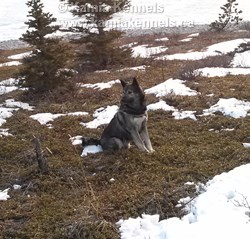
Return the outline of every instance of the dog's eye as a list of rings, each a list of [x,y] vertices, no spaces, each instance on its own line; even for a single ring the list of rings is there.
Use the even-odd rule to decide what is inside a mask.
[[[130,94],[134,93],[130,90],[126,92],[129,94]]]

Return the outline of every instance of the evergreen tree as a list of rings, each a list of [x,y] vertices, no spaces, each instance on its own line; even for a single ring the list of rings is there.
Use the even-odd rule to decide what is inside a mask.
[[[30,8],[28,16],[29,20],[24,23],[28,25],[28,30],[22,35],[21,40],[31,45],[34,49],[31,55],[23,60],[23,66],[20,72],[22,86],[28,87],[32,90],[43,92],[48,91],[64,83],[68,76],[62,69],[66,66],[72,55],[68,43],[62,41],[61,39],[49,37],[47,36],[56,32],[60,27],[56,25],[51,25],[57,20],[49,13],[44,13],[43,10],[44,6],[40,0],[29,0],[26,5]]]
[[[83,33],[81,38],[79,42],[86,44],[86,50],[80,54],[80,58],[85,66],[89,64],[95,69],[104,69],[111,65],[117,65],[124,64],[131,56],[132,52],[130,48],[126,47],[121,48],[117,46],[117,40],[122,36],[123,32],[116,30],[107,30],[106,25],[108,20],[112,19],[113,15],[126,9],[129,5],[130,0],[65,0],[72,8],[71,12],[75,16],[83,18],[82,26],[75,27],[76,30]]]
[[[222,31],[228,26],[231,24],[235,24],[238,25],[240,21],[244,20],[238,16],[242,13],[242,11],[237,9],[238,5],[239,4],[235,1],[237,0],[227,0],[227,3],[222,6],[221,8],[223,11],[223,13],[219,14],[219,19],[215,21],[210,24],[210,29],[213,30],[218,31]]]

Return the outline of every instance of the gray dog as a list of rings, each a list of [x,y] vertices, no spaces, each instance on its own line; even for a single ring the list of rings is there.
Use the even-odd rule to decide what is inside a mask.
[[[147,118],[145,95],[142,89],[139,85],[136,78],[133,78],[132,84],[129,84],[122,80],[121,81],[123,88],[123,95],[121,100],[120,107],[118,111],[103,132],[100,140],[95,139],[91,138],[82,138],[82,146],[92,145],[96,145],[100,144],[104,150],[117,150],[125,148],[129,148],[130,142],[134,142],[137,147],[142,151],[148,152],[152,152],[154,151],[152,147],[147,128]]]

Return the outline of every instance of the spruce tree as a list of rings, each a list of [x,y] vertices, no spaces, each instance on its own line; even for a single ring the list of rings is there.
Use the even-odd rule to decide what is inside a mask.
[[[227,0],[227,3],[222,6],[221,8],[223,11],[223,13],[219,14],[219,19],[215,21],[210,24],[210,29],[219,32],[224,30],[228,26],[233,24],[238,25],[240,21],[244,20],[238,16],[242,13],[242,11],[237,9],[238,5],[239,4],[235,1],[237,0]]]
[[[21,80],[21,84],[31,90],[42,92],[51,90],[64,83],[68,76],[63,69],[71,58],[71,52],[68,43],[64,42],[59,38],[47,37],[51,34],[55,33],[60,27],[56,25],[51,25],[57,20],[49,13],[44,13],[43,10],[44,6],[40,0],[29,0],[26,5],[30,8],[27,18],[29,18],[27,22],[24,23],[28,25],[28,30],[22,35],[21,40],[27,43],[35,49],[32,52],[31,56],[24,58],[23,62],[23,66],[20,72]]]
[[[132,52],[131,48],[125,47],[121,48],[117,46],[117,40],[123,35],[122,31],[112,29],[107,31],[106,26],[108,20],[112,19],[113,15],[124,10],[128,8],[131,1],[127,0],[65,0],[72,7],[71,10],[72,14],[83,19],[82,26],[77,26],[73,29],[82,33],[82,38],[78,41],[86,45],[85,51],[80,53],[80,58],[84,66],[90,66],[95,69],[105,69],[109,66],[116,65],[120,65],[125,63],[130,59]]]

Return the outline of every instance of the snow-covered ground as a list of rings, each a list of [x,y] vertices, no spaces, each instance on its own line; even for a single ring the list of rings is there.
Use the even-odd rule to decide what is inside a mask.
[[[166,55],[155,58],[158,60],[200,60],[209,57],[215,56],[222,55],[232,52],[239,47],[240,44],[250,42],[250,38],[245,38],[241,39],[237,39],[218,43],[207,47],[202,51],[198,51],[183,53],[179,53],[171,55]]]
[[[29,111],[33,110],[33,107],[28,105],[27,103],[23,103],[18,101],[16,101],[13,99],[8,99],[10,100],[6,100],[3,104],[0,104],[0,126],[1,126],[5,123],[7,118],[9,118],[14,114],[12,113],[20,109],[29,110]]]
[[[250,179],[250,163],[242,166],[238,167],[227,173],[223,173],[216,176],[205,185],[198,185],[197,188],[200,193],[198,197],[193,199],[189,198],[181,199],[179,206],[187,203],[186,208],[186,215],[180,219],[176,217],[159,221],[159,215],[142,215],[142,217],[134,218],[130,218],[125,220],[121,220],[117,223],[120,228],[121,239],[194,239],[210,239],[214,238],[217,239],[222,238],[233,239],[237,238],[244,239],[248,239],[250,235],[250,189],[249,185]],[[199,191],[201,187],[203,191]]]
[[[116,113],[119,107],[115,105],[111,106],[107,106],[106,108],[104,107],[99,108],[94,112],[93,117],[96,118],[92,121],[87,123],[82,123],[82,125],[88,128],[95,128],[99,127],[99,126],[104,124],[108,124]]]
[[[120,230],[121,239],[184,239],[196,239],[205,238],[203,239],[219,238],[236,239],[234,238],[248,239],[250,234],[250,229],[249,225],[250,221],[250,190],[249,186],[250,178],[250,164],[246,164],[229,171],[216,176],[204,185],[195,185],[199,195],[195,198],[188,197],[180,200],[177,207],[185,204],[186,215],[180,219],[176,217],[162,220],[159,220],[159,215],[148,215],[144,214],[140,217],[136,218],[130,218],[125,220],[121,219],[117,224]],[[0,200],[6,200],[10,198],[8,194],[9,188],[0,192]],[[194,184],[189,182],[185,184],[191,185]],[[21,186],[12,188],[18,189]]]
[[[11,78],[6,80],[0,81],[0,95],[2,95],[16,90],[20,88],[17,86],[19,81],[13,78]]]
[[[9,198],[11,197],[8,195],[9,188],[7,189],[6,189],[2,191],[0,189],[0,201],[5,201]]]
[[[11,62],[2,63],[1,62],[0,67],[16,66],[23,64],[22,63],[18,61],[9,61]]]
[[[163,42],[169,41],[169,38],[167,37],[162,37],[164,38],[159,38],[155,39],[155,41],[162,42]]]
[[[158,28],[188,27],[192,27],[199,24],[208,24],[218,18],[218,14],[222,12],[220,8],[225,2],[225,0],[212,1],[208,0],[199,1],[195,0],[185,1],[187,0],[179,0],[177,5],[175,0],[131,0],[131,7],[123,13],[116,14],[114,20],[110,21],[109,27],[118,27],[124,30],[135,29]],[[13,39],[17,39],[27,30],[24,22],[28,20],[26,16],[28,11],[25,1],[15,0],[2,0],[0,3],[0,41]],[[53,14],[58,20],[58,24],[62,25],[65,28],[79,24],[79,21],[73,17],[69,11],[69,7],[65,2],[61,2],[58,0],[42,0],[45,6],[45,10]],[[249,2],[246,0],[238,0],[239,6],[238,8],[243,10],[242,16],[244,20],[250,20]]]
[[[154,47],[147,45],[140,45],[138,46],[132,47],[132,52],[133,50],[132,56],[135,57],[139,57],[148,58],[152,56],[166,51],[169,48],[162,46],[158,46]]]
[[[148,111],[162,110],[165,111],[171,111],[173,112],[172,115],[176,120],[187,119],[197,120],[196,116],[195,115],[196,111],[185,111],[176,109],[172,106],[169,106],[165,101],[161,100],[159,102],[151,104],[147,106]]]
[[[19,110],[20,109],[31,111],[32,111],[34,107],[30,106],[29,105],[29,104],[17,101],[16,101],[13,99],[9,99],[4,102],[5,103],[0,104],[0,127],[6,122],[8,118],[12,117],[14,112]],[[8,129],[2,128],[0,128],[0,133],[0,137],[5,136],[9,136],[12,135],[8,133]]]
[[[235,54],[233,61],[231,63],[233,67],[250,67],[250,51],[246,51],[242,53],[239,53]]]
[[[51,128],[52,126],[52,125],[47,123],[51,122],[60,117],[67,116],[85,116],[89,114],[86,112],[72,112],[70,113],[63,114],[61,113],[56,114],[48,113],[40,113],[33,115],[29,116],[33,119],[36,120],[42,125],[46,125]]]
[[[212,113],[219,112],[223,113],[223,115],[228,116],[235,118],[239,118],[249,116],[248,111],[250,111],[250,102],[249,102],[238,100],[234,98],[231,98],[227,99],[219,99],[219,101],[214,105],[209,108],[210,109],[204,110],[204,115],[211,115]]]
[[[172,94],[186,96],[193,96],[198,94],[199,93],[185,86],[185,81],[177,79],[173,79],[171,78],[166,81],[151,88],[146,90],[145,91],[146,94],[155,94],[157,98],[158,97],[162,97],[165,96],[169,94]]]
[[[21,60],[26,57],[30,56],[32,53],[32,51],[30,51],[22,53],[9,56],[8,58],[14,60]]]
[[[198,74],[205,77],[223,77],[229,75],[249,75],[250,73],[250,68],[232,68],[214,67],[204,67],[206,68],[201,68],[196,70],[197,74]]]

